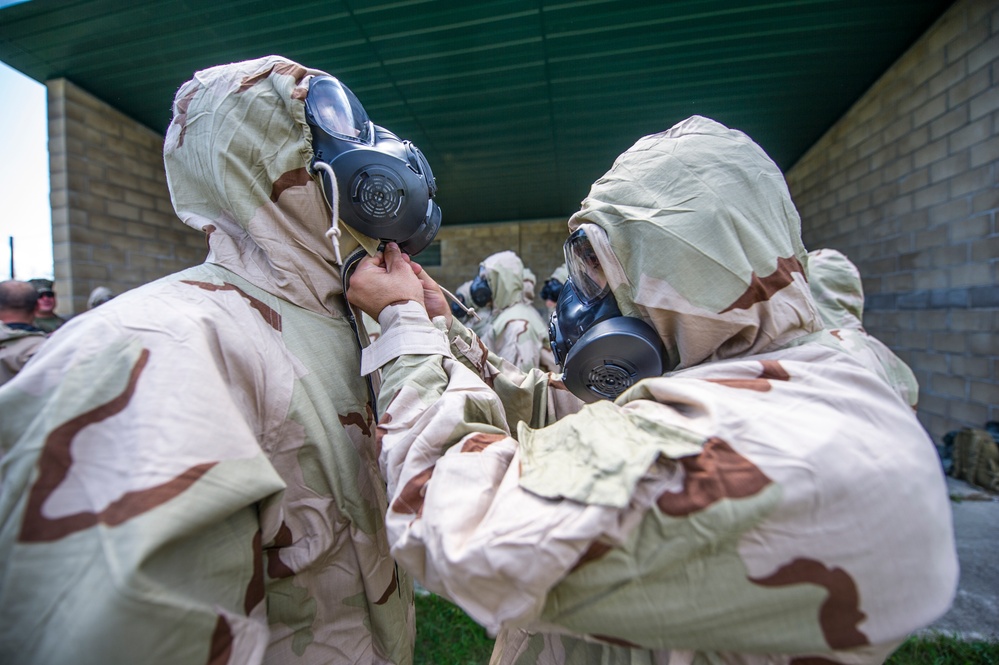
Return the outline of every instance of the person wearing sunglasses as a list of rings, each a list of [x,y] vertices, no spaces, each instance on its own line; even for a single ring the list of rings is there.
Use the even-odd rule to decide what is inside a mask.
[[[493,664],[642,663],[880,663],[913,631],[927,625],[947,611],[956,590],[958,570],[947,489],[934,446],[911,409],[878,374],[829,340],[806,282],[800,222],[780,169],[748,135],[698,115],[640,139],[595,183],[570,222],[564,250],[569,276],[559,295],[549,331],[562,373],[515,372],[491,355],[461,323],[450,320],[447,304],[431,278],[392,244],[357,268],[347,298],[381,320],[386,335],[436,335],[444,351],[401,345],[372,364],[381,369],[380,463],[391,495],[387,524],[394,557],[428,589],[449,597],[496,636]]]
[[[55,313],[57,305],[57,299],[52,280],[41,278],[34,278],[27,281],[36,288],[38,295],[38,302],[34,325],[45,332],[50,333],[61,327],[66,322],[65,318]]]

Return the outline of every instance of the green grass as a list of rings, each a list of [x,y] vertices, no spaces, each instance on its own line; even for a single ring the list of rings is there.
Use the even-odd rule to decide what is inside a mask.
[[[964,641],[942,634],[937,634],[910,638],[886,661],[886,665],[999,665],[999,640],[973,641]]]
[[[487,665],[493,643],[484,630],[457,607],[444,599],[431,594],[416,596],[417,629],[415,665]],[[908,638],[887,661],[885,665],[999,665],[999,640],[963,641],[941,633]]]
[[[448,601],[434,594],[416,596],[416,620],[417,630],[415,652],[415,665],[487,665],[492,650],[493,641],[482,627],[477,624],[460,609]]]

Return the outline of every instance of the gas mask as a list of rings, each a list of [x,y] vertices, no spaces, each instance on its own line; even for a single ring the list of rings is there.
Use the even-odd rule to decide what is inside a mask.
[[[550,318],[549,335],[555,360],[563,370],[563,382],[570,391],[585,402],[593,402],[602,399],[613,399],[642,379],[662,375],[665,367],[663,346],[658,334],[649,324],[639,318],[623,316],[612,293],[599,261],[584,231],[580,229],[571,234],[564,247],[569,277],[560,292],[555,310]]]
[[[484,266],[480,266],[479,274],[472,281],[469,287],[469,293],[474,304],[478,307],[483,307],[493,300],[493,293],[486,277],[486,270]]]
[[[372,123],[360,102],[349,89],[332,76],[319,76],[312,79],[305,104],[306,119],[311,129],[314,155],[312,170],[321,172],[327,202],[332,206],[333,173],[339,190],[339,214],[343,222],[364,235],[384,241],[394,241],[409,255],[416,255],[430,244],[441,225],[441,210],[432,199],[436,193],[436,183],[428,163],[421,151],[409,141],[402,140],[387,130]]]
[[[455,296],[460,303],[452,302],[450,304],[451,313],[454,318],[460,321],[464,321],[468,315],[465,309],[461,305],[468,306],[462,293],[456,293]]]
[[[558,298],[563,287],[563,283],[554,278],[550,278],[544,282],[540,295],[541,299],[545,301],[557,302]]]

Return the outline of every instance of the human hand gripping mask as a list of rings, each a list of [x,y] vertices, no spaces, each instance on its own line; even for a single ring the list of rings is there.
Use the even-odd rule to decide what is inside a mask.
[[[311,80],[306,101],[306,119],[311,130],[314,156],[311,169],[321,172],[326,200],[333,207],[332,187],[337,186],[339,196],[338,213],[341,220],[361,234],[387,242],[396,242],[405,253],[415,256],[428,246],[441,226],[441,210],[433,199],[437,191],[436,182],[426,158],[416,146],[372,122],[357,97],[334,76],[317,76]]]
[[[622,315],[611,290],[600,259],[584,228],[579,228],[565,242],[564,249],[569,276],[559,294],[556,307],[550,319],[549,336],[555,360],[563,371],[562,380],[570,391],[585,402],[594,402],[600,399],[613,399],[640,380],[662,375],[665,366],[663,345],[656,330],[642,319]],[[590,233],[602,233],[598,227],[590,227]]]

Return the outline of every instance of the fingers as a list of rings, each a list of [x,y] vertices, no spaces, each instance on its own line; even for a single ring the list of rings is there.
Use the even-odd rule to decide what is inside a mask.
[[[388,242],[385,246],[383,253],[387,272],[391,273],[395,270],[406,267],[408,267],[408,257],[402,252],[397,244],[393,242]]]
[[[418,272],[414,270],[414,272],[424,287],[425,288],[431,285],[437,285],[434,281],[426,272],[422,270]]]

